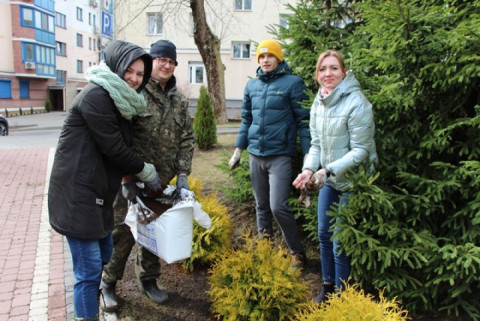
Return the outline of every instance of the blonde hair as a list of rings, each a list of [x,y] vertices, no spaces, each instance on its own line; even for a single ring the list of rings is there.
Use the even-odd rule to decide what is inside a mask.
[[[340,66],[345,75],[347,72],[347,68],[345,64],[343,56],[339,51],[333,50],[326,50],[319,55],[316,65],[316,68],[314,76],[315,81],[318,83],[317,76],[323,60],[327,57],[331,56],[336,57],[340,64]]]

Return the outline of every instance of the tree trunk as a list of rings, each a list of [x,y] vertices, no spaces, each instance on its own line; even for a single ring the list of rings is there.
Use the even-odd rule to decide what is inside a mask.
[[[225,92],[225,81],[224,72],[225,68],[222,62],[220,52],[220,41],[217,36],[214,35],[207,23],[204,4],[204,0],[190,0],[190,4],[194,21],[194,40],[201,55],[206,70],[208,86],[208,90],[210,94],[217,124],[224,124],[228,122],[228,118],[226,113]]]

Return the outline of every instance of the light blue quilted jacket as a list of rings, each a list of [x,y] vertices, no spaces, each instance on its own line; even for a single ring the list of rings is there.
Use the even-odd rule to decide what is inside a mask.
[[[361,91],[360,85],[351,70],[342,81],[327,97],[320,97],[321,88],[315,98],[310,113],[310,122],[311,146],[304,162],[303,169],[309,169],[316,171],[320,168],[327,168],[331,171],[331,175],[328,179],[332,187],[338,190],[344,190],[349,188],[350,183],[345,177],[346,171],[364,162],[373,161],[377,158],[374,136],[375,127],[371,103]]]

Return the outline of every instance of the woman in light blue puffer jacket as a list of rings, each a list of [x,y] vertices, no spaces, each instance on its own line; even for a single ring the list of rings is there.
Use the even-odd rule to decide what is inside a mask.
[[[316,302],[321,303],[327,299],[329,294],[338,289],[344,288],[344,284],[348,279],[350,272],[350,260],[344,253],[339,254],[340,249],[338,241],[332,241],[332,234],[329,230],[332,225],[331,218],[327,213],[334,206],[348,205],[348,197],[350,193],[350,182],[345,178],[345,174],[349,169],[354,168],[363,163],[374,162],[377,157],[374,139],[374,122],[372,106],[363,93],[352,71],[348,71],[345,66],[343,58],[339,52],[333,50],[329,50],[320,54],[317,62],[315,78],[321,87],[313,103],[310,114],[310,132],[312,137],[310,150],[304,161],[302,173],[298,175],[293,184],[297,188],[302,189],[313,185],[320,189],[318,201],[318,232],[319,236],[323,284],[321,293],[315,298]]]

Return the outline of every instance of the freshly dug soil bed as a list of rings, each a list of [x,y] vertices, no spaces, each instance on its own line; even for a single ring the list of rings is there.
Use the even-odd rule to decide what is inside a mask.
[[[210,309],[209,297],[206,292],[209,288],[208,281],[208,271],[207,267],[190,272],[186,272],[180,263],[174,264],[167,264],[162,261],[161,274],[158,284],[164,287],[169,296],[168,301],[161,305],[157,305],[151,302],[137,287],[134,269],[137,250],[134,246],[126,267],[124,279],[118,282],[117,289],[117,294],[119,298],[120,308],[117,314],[119,320],[203,321],[216,320]],[[233,206],[230,212],[234,226],[239,227],[234,230],[233,243],[236,247],[236,242],[248,227],[251,230],[255,228],[255,218],[253,206]],[[303,273],[304,277],[316,292],[320,291],[319,257],[311,257]],[[282,236],[276,235],[275,239],[279,240]]]

